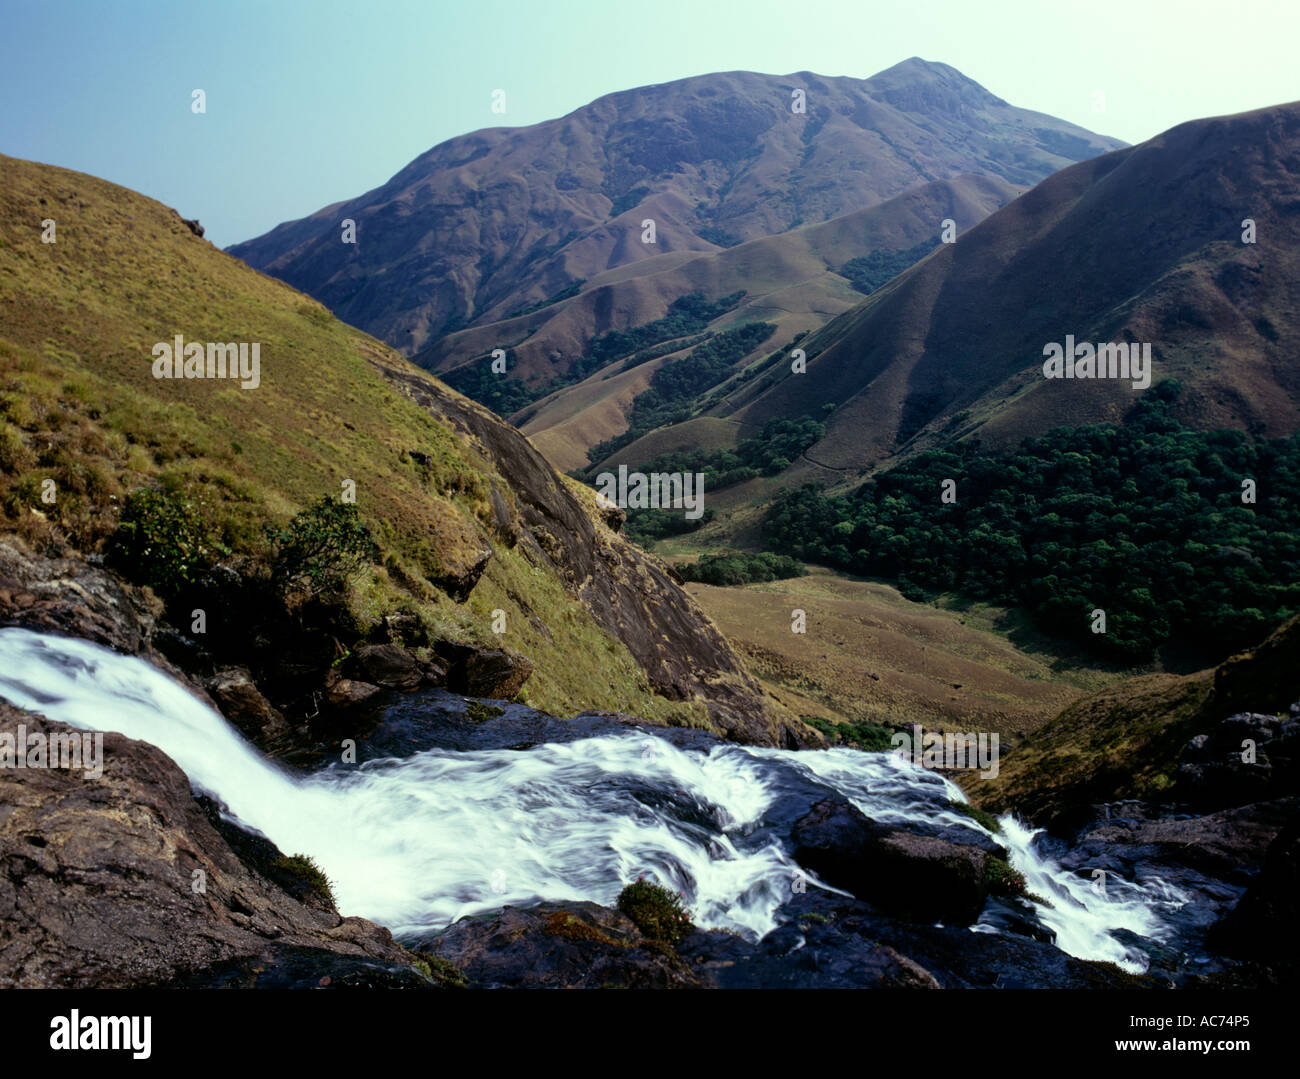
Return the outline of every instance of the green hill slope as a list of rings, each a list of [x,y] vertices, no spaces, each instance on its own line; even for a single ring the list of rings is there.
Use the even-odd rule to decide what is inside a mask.
[[[599,707],[723,729],[762,742],[779,736],[778,716],[723,639],[660,563],[625,541],[596,510],[589,492],[556,475],[521,435],[291,288],[254,271],[195,236],[173,210],[108,182],[72,172],[0,156],[0,528],[49,553],[105,551],[132,491],[159,484],[201,511],[220,557],[237,569],[266,561],[263,526],[281,524],[324,495],[336,497],[353,481],[358,512],[379,545],[377,561],[351,582],[346,599],[353,644],[372,638],[386,614],[416,614],[429,640],[508,648],[529,657],[537,668],[527,686],[529,702],[561,714]],[[260,346],[260,385],[249,390],[232,380],[154,378],[152,349],[180,334],[186,342],[245,342]],[[43,220],[56,221],[55,243],[42,243]],[[505,613],[505,633],[494,633],[494,612]]]

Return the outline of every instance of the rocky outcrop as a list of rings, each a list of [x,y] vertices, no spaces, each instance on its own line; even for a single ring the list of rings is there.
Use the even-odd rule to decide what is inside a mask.
[[[1294,982],[1300,962],[1300,811],[1295,811],[1268,846],[1260,872],[1238,904],[1212,931],[1212,942],[1229,954],[1264,960],[1284,968],[1283,972]]]
[[[864,902],[812,889],[785,904],[785,923],[760,940],[722,931],[696,929],[674,946],[646,939],[621,912],[587,902],[546,903],[465,919],[412,945],[435,968],[446,963],[462,972],[471,988],[862,988],[891,989],[988,988],[1152,988],[1152,980],[1122,973],[1113,967],[1074,959],[1044,941],[926,925],[884,916]]]
[[[985,852],[975,845],[960,845],[936,836],[927,836],[872,821],[848,802],[828,799],[818,803],[793,827],[794,858],[828,883],[841,888],[891,914],[920,921],[939,921],[954,925],[970,925],[979,917],[988,894]]]
[[[1209,732],[1196,735],[1184,747],[1172,797],[1194,807],[1200,812],[1274,798],[1300,789],[1300,704],[1291,704],[1289,717],[1246,712],[1228,716]]]
[[[373,984],[426,984],[409,957],[387,930],[359,918],[342,918],[320,894],[290,894],[294,883],[273,868],[282,855],[268,841],[223,824],[193,796],[187,778],[165,753],[146,743],[111,733],[103,734],[103,772],[98,778],[62,768],[0,769],[0,987],[129,987],[171,983],[222,984],[239,970],[278,968],[292,955],[299,982],[338,977]],[[13,733],[21,722],[29,735],[71,731],[69,727],[0,703],[0,730]]]
[[[152,637],[163,614],[163,605],[147,590],[127,584],[107,568],[77,556],[50,558],[36,553],[15,536],[0,540],[0,626],[22,626],[36,631],[87,639],[126,654],[149,653]]]
[[[435,686],[443,684],[446,679],[446,668],[431,659],[422,659],[411,651],[397,644],[360,644],[352,653],[347,664],[349,672],[362,681],[393,690],[410,690],[422,685]]]
[[[245,737],[258,744],[264,744],[287,737],[289,729],[283,715],[267,701],[246,670],[236,668],[220,671],[203,681],[203,685],[218,708]]]

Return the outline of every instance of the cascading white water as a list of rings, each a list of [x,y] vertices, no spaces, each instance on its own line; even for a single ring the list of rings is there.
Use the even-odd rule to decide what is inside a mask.
[[[838,749],[807,753],[719,744],[706,751],[684,750],[632,730],[523,750],[431,751],[294,777],[267,761],[220,716],[150,664],[82,641],[0,629],[0,698],[76,727],[117,732],[152,743],[171,755],[196,787],[222,801],[241,823],[266,835],[286,852],[315,857],[334,882],[339,909],[384,924],[398,934],[445,926],[461,916],[537,899],[586,900],[611,905],[623,884],[644,872],[683,892],[697,924],[761,936],[776,927],[777,910],[800,870],[777,841],[746,842],[775,799],[776,770],[790,768],[843,795],[876,820],[980,827],[943,803],[965,798],[954,784],[895,756]],[[1040,912],[1063,950],[1078,957],[1111,960],[1136,971],[1143,965],[1108,934],[1121,926],[1155,939],[1165,935],[1156,909],[1170,898],[1159,890],[1115,882],[1105,895],[1037,854],[1030,831],[1008,816],[1000,838],[1031,889],[1052,902]]]

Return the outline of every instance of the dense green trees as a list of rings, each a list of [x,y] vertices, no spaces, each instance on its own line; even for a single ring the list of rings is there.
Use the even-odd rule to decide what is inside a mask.
[[[746,293],[741,290],[711,302],[701,293],[690,293],[673,301],[664,317],[627,330],[610,331],[588,341],[582,357],[575,361],[565,373],[533,388],[528,387],[514,372],[515,360],[512,350],[507,350],[505,373],[492,372],[490,357],[485,357],[447,373],[443,378],[453,388],[504,416],[508,416],[562,387],[580,381],[606,365],[662,343],[700,332],[710,323],[738,305]],[[542,303],[524,311],[536,310],[577,293],[584,282],[579,281],[554,295]]]
[[[694,348],[683,358],[666,363],[651,375],[649,387],[634,398],[629,418],[630,425],[627,431],[588,450],[588,459],[596,463],[657,427],[680,422],[690,417],[697,404],[697,398],[726,378],[736,363],[770,337],[777,328],[775,323],[756,322],[716,334]]]
[[[891,251],[874,251],[867,255],[852,259],[840,270],[858,292],[868,295],[927,255],[937,246],[933,241],[927,240],[907,249]]]
[[[958,593],[1027,609],[1042,628],[1126,661],[1147,658],[1166,641],[1205,646],[1215,653],[1251,645],[1300,607],[1300,440],[1253,441],[1238,431],[1199,432],[1182,426],[1168,412],[1179,386],[1172,380],[1146,391],[1130,424],[1057,429],[1011,453],[983,454],[968,444],[916,456],[845,497],[828,498],[814,485],[781,493],[764,518],[764,535],[772,550],[864,574],[892,578],[914,599],[925,591]],[[1106,633],[1092,633],[1091,611],[1106,611]],[[940,501],[944,480],[955,481],[955,502]],[[1245,480],[1256,484],[1256,502],[1243,502]]]
[[[806,568],[795,558],[763,552],[756,554],[729,554],[705,555],[698,562],[682,564],[676,567],[684,579],[719,586],[731,586],[785,579],[806,575]]]
[[[716,491],[761,475],[775,475],[789,467],[790,463],[824,434],[824,424],[808,418],[770,420],[755,438],[742,440],[734,450],[683,450],[657,455],[648,461],[637,463],[640,470],[649,473],[704,473],[706,491]],[[593,480],[597,471],[594,467],[579,476],[589,482]]]
[[[700,332],[710,323],[737,306],[746,293],[743,289],[714,301],[707,300],[702,293],[690,293],[673,301],[664,317],[627,330],[613,330],[588,341],[580,367],[587,374],[612,362],[659,343]]]

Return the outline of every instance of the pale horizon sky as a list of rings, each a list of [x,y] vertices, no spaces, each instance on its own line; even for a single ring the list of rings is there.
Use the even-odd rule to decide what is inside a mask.
[[[84,171],[147,194],[203,222],[211,241],[223,247],[379,186],[413,159],[441,141],[482,127],[528,125],[563,115],[609,93],[720,70],[865,77],[915,55],[954,67],[1008,101],[1135,144],[1190,119],[1233,113],[1300,99],[1300,3],[1295,0],[1004,0],[663,0],[651,4],[604,0],[454,0],[233,0],[215,2],[0,0],[0,153]],[[491,93],[506,89],[507,115],[491,113]],[[191,91],[206,91],[207,114],[191,113]],[[1093,111],[1098,90],[1105,95],[1105,111]]]

